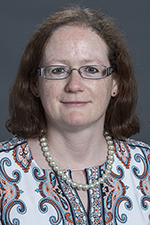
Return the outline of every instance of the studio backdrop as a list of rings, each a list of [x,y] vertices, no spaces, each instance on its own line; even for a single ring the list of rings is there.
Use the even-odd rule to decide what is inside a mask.
[[[75,0],[21,0],[0,0],[0,104],[1,108],[0,113],[0,140],[2,141],[8,139],[12,136],[5,128],[5,122],[8,118],[9,114],[8,109],[8,104],[10,88],[15,77],[21,56],[25,46],[28,40],[36,29],[37,26],[46,18],[53,13],[65,7],[73,5],[78,5],[95,9],[108,14],[116,19],[125,33],[127,39],[132,48],[132,56],[134,61],[137,81],[139,90],[139,98],[137,107],[142,126],[139,134],[133,138],[149,143],[150,125],[150,24],[150,0],[133,0],[135,1],[127,0],[85,0],[81,1]]]

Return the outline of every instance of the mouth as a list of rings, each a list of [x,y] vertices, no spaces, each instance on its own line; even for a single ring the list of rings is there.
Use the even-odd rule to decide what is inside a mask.
[[[65,104],[63,105],[70,107],[68,106],[73,107],[79,107],[87,105],[89,102],[79,101],[70,101],[66,102],[60,102],[63,104]]]

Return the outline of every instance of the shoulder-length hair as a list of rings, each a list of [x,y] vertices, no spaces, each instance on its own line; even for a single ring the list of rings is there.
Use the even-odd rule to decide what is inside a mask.
[[[87,8],[84,9],[78,8],[70,8],[56,13],[47,19],[34,34],[28,43],[23,54],[18,71],[17,75],[11,90],[9,107],[10,111],[10,117],[6,123],[6,127],[11,133],[16,134],[24,138],[39,137],[43,129],[46,133],[46,121],[43,107],[39,98],[33,95],[31,88],[31,82],[35,82],[38,78],[37,69],[42,59],[44,47],[53,34],[55,30],[63,26],[69,25],[70,26],[81,26],[89,28],[96,32],[105,42],[108,47],[108,57],[111,65],[117,69],[113,76],[117,79],[119,92],[116,96],[111,98],[110,102],[107,109],[104,128],[111,135],[115,138],[122,137],[129,137],[140,131],[140,127],[138,118],[136,114],[137,92],[137,87],[134,74],[133,64],[125,41],[115,20],[103,14]]]

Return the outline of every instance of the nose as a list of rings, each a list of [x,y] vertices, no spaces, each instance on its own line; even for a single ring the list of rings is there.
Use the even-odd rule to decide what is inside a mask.
[[[70,92],[74,93],[79,91],[83,91],[84,88],[83,79],[80,74],[78,69],[74,68],[72,68],[71,71],[71,73],[67,80],[66,89],[67,92]]]

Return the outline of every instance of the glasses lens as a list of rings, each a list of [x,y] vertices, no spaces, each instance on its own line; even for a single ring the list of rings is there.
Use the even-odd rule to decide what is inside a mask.
[[[55,66],[51,66],[45,67],[43,69],[43,74],[45,78],[50,79],[62,79],[68,76],[69,71],[70,69],[68,67],[59,65],[53,65]]]
[[[84,66],[80,68],[80,73],[81,71],[82,76],[88,79],[98,79],[103,78],[107,76],[107,71],[106,67],[98,65],[86,65],[88,66]]]

